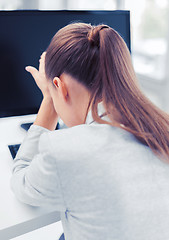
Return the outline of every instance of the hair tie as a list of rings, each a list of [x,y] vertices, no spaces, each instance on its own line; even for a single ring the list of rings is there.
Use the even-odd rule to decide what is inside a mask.
[[[100,25],[96,26],[95,28],[95,26],[91,28],[91,29],[87,36],[89,41],[91,44],[91,45],[96,46],[99,48],[100,46],[100,31],[105,28],[110,28],[106,25]]]

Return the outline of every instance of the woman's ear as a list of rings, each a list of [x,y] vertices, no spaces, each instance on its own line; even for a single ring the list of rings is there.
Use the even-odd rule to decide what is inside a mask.
[[[53,79],[53,83],[56,88],[58,88],[59,87],[58,82],[59,78],[57,77],[56,77]]]
[[[68,90],[66,84],[58,77],[54,77],[53,82],[53,83],[57,90],[65,100],[67,100],[68,94]]]

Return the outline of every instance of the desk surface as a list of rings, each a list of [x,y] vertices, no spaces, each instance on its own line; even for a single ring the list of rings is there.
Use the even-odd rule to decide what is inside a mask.
[[[1,192],[0,199],[0,239],[7,240],[36,229],[41,227],[55,222],[61,220],[58,212],[51,208],[46,208],[32,207],[25,204],[20,203],[16,198],[10,188],[10,181],[12,173],[12,162],[13,160],[9,151],[8,146],[10,144],[14,144],[21,143],[27,132],[19,126],[23,123],[33,122],[35,118],[35,115],[28,115],[30,116],[25,116],[5,118],[0,118],[0,194]]]

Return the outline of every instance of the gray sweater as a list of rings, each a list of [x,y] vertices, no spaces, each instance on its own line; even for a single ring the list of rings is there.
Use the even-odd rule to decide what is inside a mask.
[[[66,240],[169,240],[169,165],[163,162],[156,157],[148,147],[142,144],[131,134],[124,130],[120,129],[104,124],[98,124],[92,121],[89,115],[85,124],[66,129],[54,131],[50,131],[44,128],[33,125],[28,132],[26,137],[15,159],[11,184],[13,190],[19,200],[28,204],[36,206],[52,205],[60,212]]]

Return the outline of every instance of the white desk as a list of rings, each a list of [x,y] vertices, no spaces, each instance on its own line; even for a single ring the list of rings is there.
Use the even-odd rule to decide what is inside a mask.
[[[35,118],[35,115],[28,115],[30,116],[13,117],[0,119],[0,239],[5,240],[10,239],[31,231],[60,220],[59,213],[53,209],[49,208],[42,209],[44,208],[33,207],[20,203],[15,197],[13,193],[10,188],[10,180],[12,172],[12,158],[7,145],[12,144],[21,143],[26,133],[26,131],[20,127],[20,124],[26,122],[33,122]]]

